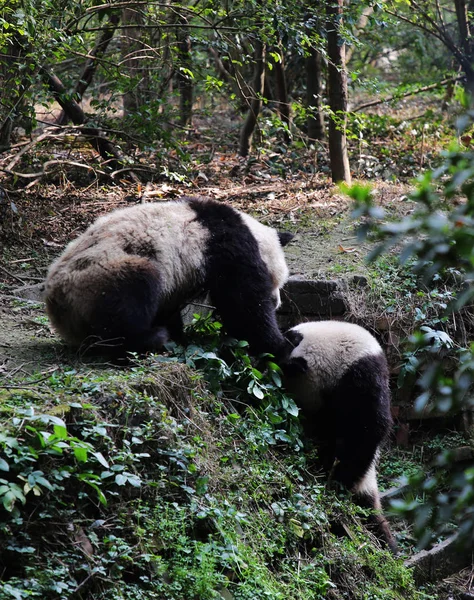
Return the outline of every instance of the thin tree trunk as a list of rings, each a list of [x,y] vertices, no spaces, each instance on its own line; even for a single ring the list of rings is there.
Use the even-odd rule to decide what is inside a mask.
[[[114,13],[110,17],[106,27],[100,36],[95,46],[90,52],[81,75],[75,86],[73,94],[76,100],[81,100],[85,92],[92,81],[98,66],[101,58],[103,57],[119,23],[120,19],[118,15]],[[56,123],[62,125],[66,124],[68,120],[67,115],[63,109],[56,120]]]
[[[345,46],[341,41],[338,32],[339,24],[342,18],[344,0],[328,0],[326,12],[327,18],[327,43],[329,64],[328,65],[328,96],[329,104],[332,114],[329,122],[328,135],[332,180],[336,183],[342,181],[350,183],[351,179],[347,148],[346,128],[347,118],[347,75],[345,69]]]
[[[471,106],[474,104],[474,43],[471,37],[470,26],[468,15],[468,7],[465,0],[454,0],[455,7],[458,26],[460,37],[460,43],[463,59],[461,62],[466,78],[465,89],[470,94]]]
[[[241,130],[239,151],[240,155],[244,157],[248,156],[251,147],[253,135],[262,104],[262,96],[264,92],[265,74],[265,68],[266,46],[261,39],[256,38],[254,44],[254,72],[252,84],[252,96],[248,113]]]
[[[187,127],[191,125],[192,116],[193,98],[192,58],[191,51],[191,39],[186,17],[181,14],[178,19],[177,35],[178,55],[178,86],[180,93],[180,122],[182,126]]]
[[[142,31],[140,27],[144,22],[143,14],[138,9],[126,8],[122,12],[122,22],[126,25],[137,25],[134,27],[127,27],[123,34],[122,51],[123,63],[130,79],[130,87],[123,95],[123,106],[125,118],[139,111],[140,107],[146,104],[148,89],[148,82],[149,76],[147,68],[143,66],[145,59],[140,55],[143,45],[141,41]]]
[[[29,81],[27,76],[22,77],[19,84],[16,81],[19,75],[18,66],[23,62],[23,58],[26,53],[27,39],[19,35],[15,35],[11,41],[7,46],[7,53],[1,57],[4,59],[0,61],[0,82],[1,90],[0,94],[1,98],[0,105],[0,151],[8,149],[11,144],[11,135],[15,121],[18,122],[19,117],[29,118],[25,109],[24,96],[26,91],[29,86]],[[31,124],[28,125],[25,129],[31,129]]]
[[[284,57],[283,50],[280,43],[279,53],[280,55],[280,60],[274,63],[275,75],[275,88],[278,110],[281,120],[288,127],[284,134],[284,139],[287,144],[291,141],[290,130],[290,105],[288,99],[288,95],[285,72]]]
[[[309,53],[305,60],[306,74],[306,102],[308,110],[307,127],[308,136],[310,140],[320,140],[324,139],[324,118],[322,108],[322,62],[321,53],[311,47]]]

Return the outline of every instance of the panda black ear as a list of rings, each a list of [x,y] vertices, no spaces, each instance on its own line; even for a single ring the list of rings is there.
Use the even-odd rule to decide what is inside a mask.
[[[294,237],[294,234],[291,233],[286,231],[277,231],[280,243],[282,247],[286,246]]]
[[[283,372],[286,377],[290,378],[300,376],[304,374],[308,371],[308,364],[306,360],[302,357],[293,357],[285,361],[280,365]]]

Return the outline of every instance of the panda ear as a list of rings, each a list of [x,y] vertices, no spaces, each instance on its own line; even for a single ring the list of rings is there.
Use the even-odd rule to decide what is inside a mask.
[[[283,372],[286,377],[290,378],[300,376],[304,374],[308,371],[308,364],[304,357],[296,357],[290,358],[285,361],[280,365]]]
[[[277,232],[279,239],[280,243],[282,247],[286,246],[294,237],[294,234],[291,233],[286,231],[279,231]]]

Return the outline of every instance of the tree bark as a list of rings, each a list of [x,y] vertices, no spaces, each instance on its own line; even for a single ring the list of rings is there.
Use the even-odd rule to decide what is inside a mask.
[[[142,31],[140,27],[144,22],[144,17],[138,8],[125,8],[122,12],[122,21],[124,25],[136,25],[133,27],[127,27],[123,34],[122,49],[123,64],[128,74],[130,81],[130,89],[123,94],[123,109],[125,118],[139,111],[140,107],[146,104],[148,91],[148,83],[149,76],[148,69],[143,66],[144,60],[140,55],[143,45],[141,41]]]
[[[23,76],[19,84],[15,82],[20,72],[17,67],[24,63],[28,41],[20,35],[15,35],[7,47],[7,53],[1,57],[4,59],[0,61],[0,84],[2,90],[0,94],[1,98],[0,105],[0,152],[9,148],[11,144],[11,135],[14,124],[21,116],[28,120],[28,124],[24,129],[31,129],[31,120],[27,114],[24,96],[30,84],[27,76]]]
[[[280,60],[274,63],[275,75],[275,88],[278,111],[282,122],[288,127],[284,133],[284,139],[287,144],[291,141],[290,128],[290,105],[288,99],[288,95],[285,72],[284,57],[283,50],[280,43],[279,53],[280,55]]]
[[[326,11],[327,21],[328,77],[328,97],[331,116],[328,129],[329,147],[332,179],[334,183],[342,181],[350,184],[351,180],[350,169],[347,148],[346,128],[347,118],[347,76],[345,68],[345,46],[340,39],[338,31],[343,12],[343,6],[344,0],[328,0]]]
[[[456,15],[460,37],[460,44],[464,60],[461,63],[466,76],[466,80],[465,89],[471,96],[470,100],[471,108],[474,103],[474,43],[471,37],[470,24],[468,18],[468,7],[465,0],[454,0]]]
[[[254,71],[252,85],[252,97],[250,103],[249,110],[241,131],[239,152],[242,157],[248,156],[251,147],[253,135],[262,104],[262,96],[264,91],[265,73],[266,46],[261,39],[256,38],[254,44]]]
[[[77,100],[81,100],[85,92],[92,81],[98,66],[101,58],[103,57],[119,23],[120,19],[118,14],[112,14],[106,27],[100,36],[95,46],[90,52],[81,75],[74,89],[73,95]],[[63,110],[56,120],[56,124],[65,125],[68,121],[67,113]]]
[[[178,72],[177,76],[180,95],[180,122],[182,126],[187,127],[191,125],[192,116],[193,98],[192,60],[191,49],[191,39],[189,30],[187,26],[188,21],[184,15],[179,15],[178,20],[177,36],[178,56]]]
[[[309,53],[305,60],[306,76],[306,103],[308,111],[307,124],[307,132],[309,140],[320,140],[324,139],[324,118],[322,110],[322,60],[320,52],[313,48],[310,48]]]

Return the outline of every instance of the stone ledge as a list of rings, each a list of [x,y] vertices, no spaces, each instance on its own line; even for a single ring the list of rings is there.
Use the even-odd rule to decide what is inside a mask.
[[[291,277],[281,291],[282,304],[278,312],[279,323],[284,327],[292,326],[303,321],[318,320],[342,316],[348,311],[348,307],[344,292],[348,288],[343,280],[311,280],[298,277]]]
[[[417,585],[442,579],[471,565],[473,561],[473,554],[474,546],[463,547],[458,544],[458,535],[454,534],[442,542],[435,545],[431,550],[424,550],[419,552],[405,561],[405,566],[413,569],[413,575]]]

